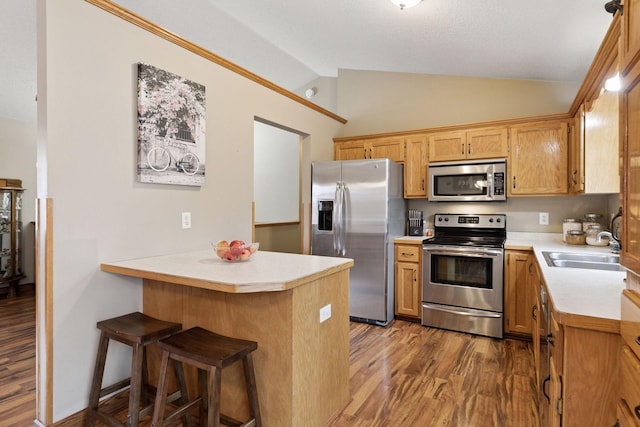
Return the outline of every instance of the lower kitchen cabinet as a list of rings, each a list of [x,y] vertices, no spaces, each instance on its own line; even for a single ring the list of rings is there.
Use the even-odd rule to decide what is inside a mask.
[[[623,296],[621,302],[621,322],[622,348],[620,355],[620,371],[619,375],[620,385],[620,399],[617,406],[619,426],[640,426],[640,341],[640,295],[629,289],[623,291]]]
[[[505,257],[504,288],[504,332],[508,335],[515,335],[530,338],[532,333],[532,312],[534,304],[534,293],[532,287],[532,282],[534,278],[535,268],[535,257],[531,251],[509,250],[505,250]]]
[[[550,369],[550,381],[548,385],[548,392],[550,397],[549,426],[577,427],[588,426],[613,426],[616,422],[616,407],[619,397],[619,383],[611,379],[618,377],[619,361],[620,335],[614,331],[607,331],[608,327],[598,330],[599,325],[586,322],[562,324],[558,319],[562,317],[562,313],[557,313],[552,310],[551,319],[551,335],[549,339]]]
[[[421,293],[422,283],[422,241],[416,239],[415,243],[411,241],[395,244],[395,315],[404,319],[419,322],[421,318],[422,297]]]

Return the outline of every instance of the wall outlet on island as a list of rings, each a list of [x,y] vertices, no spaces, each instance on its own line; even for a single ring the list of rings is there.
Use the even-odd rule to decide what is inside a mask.
[[[542,225],[549,225],[549,213],[547,212],[540,212],[539,215],[539,224]]]
[[[320,323],[321,323],[327,320],[331,317],[331,304],[327,304],[329,305],[326,305],[320,309]]]

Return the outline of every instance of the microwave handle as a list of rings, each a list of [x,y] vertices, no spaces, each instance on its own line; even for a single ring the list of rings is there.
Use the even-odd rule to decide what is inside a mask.
[[[493,183],[493,174],[488,174],[487,179],[487,193],[489,197],[493,197],[493,192],[494,188]]]

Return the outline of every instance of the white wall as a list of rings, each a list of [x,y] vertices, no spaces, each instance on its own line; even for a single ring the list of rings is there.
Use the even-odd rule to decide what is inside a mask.
[[[85,2],[75,0],[39,1],[39,7],[46,10],[38,28],[46,33],[46,51],[39,52],[38,162],[43,162],[38,172],[39,195],[53,199],[53,420],[57,421],[86,407],[98,336],[95,324],[99,320],[142,309],[141,281],[101,272],[98,265],[102,262],[208,248],[211,241],[236,238],[249,240],[251,236],[251,205],[253,198],[253,121],[256,116],[308,134],[303,155],[303,202],[309,204],[310,161],[332,159],[332,137],[341,136],[343,125],[302,105],[207,61]],[[200,188],[140,183],[136,182],[136,65],[139,61],[151,64],[206,86],[206,152],[207,176],[205,185]],[[130,362],[128,350],[114,345],[115,356],[108,360],[107,380],[125,376]],[[180,221],[182,211],[192,212],[192,229],[181,230]],[[46,357],[39,348],[39,357]]]
[[[581,83],[553,82],[497,79],[351,70],[340,69],[338,79],[338,114],[349,120],[345,127],[345,136],[381,133],[506,119],[568,112]]]

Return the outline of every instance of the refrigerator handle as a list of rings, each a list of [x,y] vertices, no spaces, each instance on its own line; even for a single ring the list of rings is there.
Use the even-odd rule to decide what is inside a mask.
[[[341,182],[340,199],[340,246],[339,255],[342,256],[346,255],[346,219],[347,216],[346,209],[347,208],[345,195],[346,191],[346,184],[343,182]]]
[[[333,221],[334,225],[333,236],[333,247],[334,253],[339,254],[340,248],[340,232],[341,222],[340,224],[341,216],[341,197],[340,199],[341,191],[341,182],[336,182],[336,188],[334,198],[335,202],[334,217]]]

